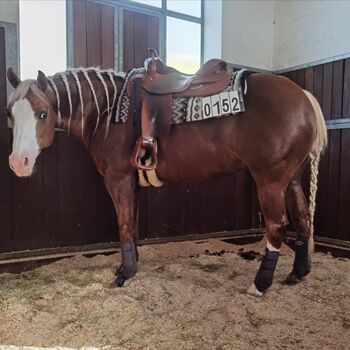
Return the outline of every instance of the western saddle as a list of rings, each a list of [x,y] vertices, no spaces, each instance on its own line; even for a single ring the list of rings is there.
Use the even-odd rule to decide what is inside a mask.
[[[157,165],[157,138],[164,138],[169,134],[171,126],[171,107],[172,97],[202,97],[216,94],[226,89],[230,81],[230,75],[226,68],[226,63],[218,59],[212,59],[207,62],[193,75],[184,74],[171,67],[166,66],[160,59],[155,49],[149,49],[150,57],[146,59],[144,64],[145,72],[140,76],[135,77],[128,88],[129,95],[136,94],[136,91],[141,91],[142,96],[140,100],[141,106],[134,109],[140,111],[141,117],[141,136],[138,137],[130,160],[133,167],[139,170],[154,170]],[[147,165],[142,164],[141,160],[146,152],[150,156],[151,162]],[[140,85],[137,90],[135,85]]]

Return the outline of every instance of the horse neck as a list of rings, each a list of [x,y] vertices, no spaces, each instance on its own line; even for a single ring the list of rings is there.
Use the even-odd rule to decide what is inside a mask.
[[[116,109],[119,95],[124,81],[122,77],[111,70],[100,70],[96,68],[82,69],[70,69],[63,73],[59,73],[52,77],[49,77],[49,83],[53,91],[56,98],[56,109],[58,118],[56,126],[71,133],[82,140],[87,145],[98,129],[103,125],[105,126],[105,137],[107,136],[111,119],[115,117]]]

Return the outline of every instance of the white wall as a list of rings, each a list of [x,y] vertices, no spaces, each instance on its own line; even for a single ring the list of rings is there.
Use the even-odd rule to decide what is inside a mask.
[[[350,1],[276,1],[274,47],[274,55],[273,66],[274,70],[279,70],[327,59],[347,54],[350,55]]]
[[[222,58],[228,62],[238,65],[265,70],[273,70],[273,40],[275,1],[271,0],[230,1],[226,0],[222,1]]]
[[[227,61],[236,65],[266,70],[278,71],[325,60],[331,61],[344,56],[350,56],[350,1],[332,0],[306,0],[302,1],[286,0],[263,0],[259,1],[253,0],[222,0],[222,18],[221,36],[222,58]],[[205,41],[205,52],[211,52],[207,47],[213,39]],[[220,0],[207,0],[212,6],[221,2]],[[217,31],[209,33],[213,37],[220,36],[219,31],[213,27]]]
[[[18,23],[18,0],[0,0],[0,21],[15,23]]]

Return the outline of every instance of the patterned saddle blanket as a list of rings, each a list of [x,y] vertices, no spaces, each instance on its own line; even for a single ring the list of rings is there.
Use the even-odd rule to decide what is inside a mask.
[[[246,76],[250,73],[244,69],[236,71],[231,67],[227,67],[231,75],[230,83],[226,89],[220,93],[215,95],[204,97],[172,97],[171,124],[177,124],[191,122],[237,114],[245,111],[244,96],[247,91],[247,87]],[[130,99],[127,93],[127,86],[134,76],[139,74],[144,73],[144,68],[136,68],[129,71],[125,79],[125,82],[121,92],[117,107],[115,118],[115,123],[126,123],[128,116],[130,103]]]

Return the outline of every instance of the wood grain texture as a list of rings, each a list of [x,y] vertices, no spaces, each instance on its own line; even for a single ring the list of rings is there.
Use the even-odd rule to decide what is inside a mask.
[[[344,60],[344,70],[343,91],[343,100],[342,113],[344,118],[349,118],[350,116],[350,58]]]
[[[135,67],[135,32],[134,11],[124,10],[123,13],[123,71],[127,71],[130,69]]]
[[[12,200],[12,175],[8,163],[8,157],[11,151],[11,141],[10,130],[7,125],[7,118],[2,115],[3,108],[5,108],[7,99],[6,92],[6,66],[5,43],[5,29],[0,26],[0,115],[1,113],[0,120],[0,231],[1,229],[0,239],[0,250],[5,248],[1,248],[2,247],[6,247],[10,250],[13,246],[13,241]]]
[[[79,1],[72,1],[73,11],[73,41],[74,63],[75,67],[79,67],[81,66],[85,67],[87,64],[87,39],[86,35],[87,29],[87,0],[83,0]]]
[[[100,37],[101,43],[101,67],[104,69],[114,68],[115,57],[115,49],[114,44],[115,36],[114,29],[115,31],[114,24],[114,7],[101,5],[101,39]]]
[[[87,65],[90,67],[94,67],[101,66],[102,60],[102,54],[101,31],[101,5],[96,3],[88,2],[87,7],[87,31],[86,35],[87,45]]]

